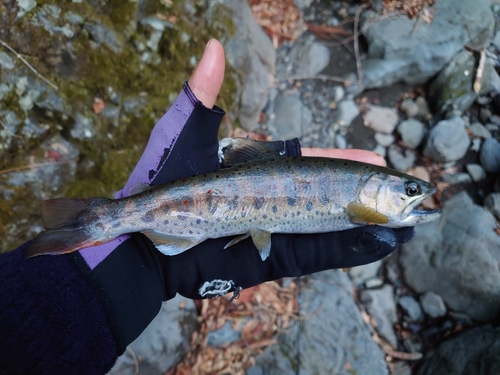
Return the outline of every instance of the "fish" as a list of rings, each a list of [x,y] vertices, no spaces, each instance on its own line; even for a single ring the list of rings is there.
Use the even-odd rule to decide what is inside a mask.
[[[416,207],[424,200],[436,192],[436,188],[426,181],[388,168],[350,160],[314,157],[271,155],[265,151],[264,158],[240,163],[215,172],[196,175],[154,187],[140,187],[134,195],[119,199],[97,198],[59,198],[43,201],[41,205],[42,222],[46,230],[39,233],[28,246],[25,253],[27,257],[68,253],[107,242],[125,233],[141,232],[150,239],[160,252],[170,256],[179,254],[208,239],[236,236],[226,244],[225,249],[250,237],[264,262],[269,257],[273,233],[294,233],[299,234],[341,231],[365,225],[378,225],[394,228],[413,226],[430,222],[440,217],[441,210],[421,210]]]

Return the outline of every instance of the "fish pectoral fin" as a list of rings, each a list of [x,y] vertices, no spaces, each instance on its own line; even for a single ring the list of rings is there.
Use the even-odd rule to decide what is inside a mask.
[[[354,202],[350,202],[347,206],[346,210],[352,222],[357,223],[363,224],[367,223],[376,224],[386,224],[389,220],[387,216],[378,212],[375,210],[360,203]]]
[[[258,250],[262,260],[264,261],[269,257],[271,248],[271,233],[267,231],[258,229],[251,229],[250,234],[254,243]]]
[[[247,234],[243,234],[236,237],[235,238],[225,245],[224,249],[226,249],[242,241],[250,236],[250,233],[245,233]]]
[[[150,239],[158,250],[162,253],[166,255],[176,255],[181,253],[195,246],[203,241],[204,239],[190,237],[186,237],[171,235],[166,234],[157,232],[152,230],[146,230],[141,232]]]
[[[140,182],[132,187],[129,191],[129,195],[133,195],[137,194],[153,189],[154,186],[152,186],[146,183]]]

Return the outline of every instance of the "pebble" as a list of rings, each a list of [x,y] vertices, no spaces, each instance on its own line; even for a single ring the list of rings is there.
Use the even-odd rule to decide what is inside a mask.
[[[392,108],[383,107],[374,105],[369,105],[367,111],[364,115],[364,124],[378,132],[389,134],[393,133],[399,120],[398,115],[396,109]]]
[[[465,155],[470,145],[470,141],[464,126],[465,125],[464,120],[460,117],[455,117],[450,119],[440,121],[431,129],[427,143],[424,152],[426,156],[437,162],[443,162],[459,160]]]
[[[409,118],[413,118],[417,116],[419,113],[419,107],[416,102],[413,99],[409,98],[407,99],[406,99],[401,103],[400,108]]]
[[[420,166],[415,166],[417,167],[410,168],[407,172],[408,174],[421,179],[425,181],[430,182],[430,174],[428,170],[424,167]]]
[[[445,174],[443,177],[443,181],[452,184],[466,184],[472,182],[472,179],[469,173],[457,173],[455,174]]]
[[[276,97],[275,102],[275,116],[273,125],[276,129],[277,134],[272,135],[277,139],[290,139],[302,134],[304,130],[309,128],[312,121],[312,113],[303,103],[298,96],[294,95],[281,94]]]
[[[356,286],[360,286],[366,281],[372,278],[376,277],[382,264],[381,260],[375,262],[360,266],[354,267],[349,270],[349,275],[352,281]]]
[[[500,219],[500,193],[492,193],[488,195],[484,201],[484,207],[494,215],[499,221]]]
[[[491,134],[489,130],[488,130],[481,124],[477,122],[474,123],[470,125],[470,130],[475,137],[482,138],[491,138]]]
[[[397,128],[402,138],[403,143],[410,149],[416,149],[420,145],[423,140],[425,133],[425,129],[423,123],[417,120],[413,119],[409,119],[404,121],[399,124]]]
[[[384,281],[378,278],[374,277],[367,280],[366,280],[364,284],[367,289],[379,288],[380,287],[384,284]]]
[[[481,146],[482,142],[480,138],[473,138],[471,141],[471,143],[470,150],[479,153]]]
[[[390,162],[394,168],[400,171],[405,172],[414,165],[416,158],[415,152],[411,150],[405,150],[404,154],[397,145],[391,145],[388,149],[388,157]]]
[[[372,150],[372,151],[377,154],[385,158],[387,153],[387,149],[379,144]]]
[[[444,302],[442,298],[437,294],[433,292],[429,291],[421,295],[419,299],[421,307],[426,314],[432,318],[435,318],[443,316],[446,314],[446,307]]]
[[[336,134],[335,136],[334,143],[336,148],[341,149],[346,149],[347,147],[347,141],[345,137],[340,134]]]
[[[226,322],[220,329],[213,331],[209,332],[207,340],[208,345],[212,347],[220,346],[224,346],[232,343],[240,339],[240,332],[234,330],[231,325],[230,322]]]
[[[479,116],[482,122],[485,123],[489,122],[490,119],[492,115],[491,111],[487,108],[482,107],[480,110]]]
[[[478,164],[468,164],[467,163],[466,168],[471,177],[474,182],[478,182],[484,180],[486,177],[486,173],[482,167]]]
[[[490,132],[494,132],[499,130],[500,128],[498,124],[486,124],[484,128]]]
[[[430,119],[432,116],[431,112],[430,112],[428,104],[426,100],[423,96],[419,96],[415,101],[419,109],[419,116],[420,116],[425,119]]]
[[[14,68],[14,62],[10,56],[6,53],[2,51],[0,51],[0,67],[2,67],[4,69],[9,70]]]
[[[359,115],[360,111],[357,105],[354,100],[343,100],[338,103],[337,109],[338,111],[338,124],[345,126],[349,126],[355,118]]]
[[[481,164],[486,172],[493,173],[500,173],[500,142],[493,138],[486,138],[483,143],[480,152],[480,158]]]
[[[376,132],[374,136],[374,137],[378,144],[384,147],[388,147],[394,143],[395,139],[394,135],[390,134],[387,134]]]
[[[343,86],[341,86],[337,85],[336,87],[335,85],[333,89],[334,93],[334,98],[335,102],[339,102],[340,101],[344,98],[345,94],[345,90]]]
[[[405,313],[405,315],[411,320],[409,321],[415,322],[423,320],[424,316],[421,308],[418,302],[413,297],[409,296],[402,296],[398,301],[398,303]]]

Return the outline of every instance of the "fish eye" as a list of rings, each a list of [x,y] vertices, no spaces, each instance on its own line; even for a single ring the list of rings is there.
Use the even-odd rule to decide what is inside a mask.
[[[421,193],[421,188],[419,184],[417,182],[411,181],[406,184],[406,191],[407,195],[411,197]]]

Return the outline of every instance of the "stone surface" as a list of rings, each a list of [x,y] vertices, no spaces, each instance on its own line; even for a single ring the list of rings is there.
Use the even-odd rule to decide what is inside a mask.
[[[313,77],[322,71],[329,63],[330,57],[329,49],[324,45],[319,43],[310,35],[306,35],[303,37],[298,39],[292,47],[290,52],[289,57],[293,62],[292,74],[299,76]]]
[[[341,125],[347,126],[351,124],[354,119],[359,115],[360,111],[356,103],[352,100],[341,100],[337,105],[337,122]]]
[[[487,46],[493,36],[494,24],[494,19],[489,0],[440,0],[432,7],[433,21],[429,23],[421,22],[414,31],[415,21],[404,17],[390,20],[379,20],[377,16],[369,17],[364,21],[364,26],[368,26],[363,33],[368,43],[368,57],[363,63],[363,72],[364,84],[366,88],[387,86],[396,82],[401,81],[411,84],[423,84],[437,73],[466,45],[474,46],[479,49]]]
[[[481,89],[478,93],[473,90],[473,86],[476,75],[474,73],[477,62],[475,56],[470,52],[463,50],[452,59],[433,81],[429,88],[429,99],[436,111],[449,114],[456,113],[461,114],[472,105],[479,95],[485,94],[492,91],[498,91],[500,88],[500,78],[495,70],[494,62],[490,59],[486,58]]]
[[[468,164],[467,163],[466,168],[471,177],[474,182],[478,182],[483,181],[486,177],[486,173],[482,167],[478,164]]]
[[[490,173],[500,173],[500,142],[493,138],[489,138],[484,140],[480,152],[480,160],[484,170]]]
[[[243,76],[243,82],[240,88],[241,105],[233,115],[237,116],[243,128],[249,131],[255,130],[258,126],[258,120],[261,112],[268,100],[268,91],[275,69],[276,52],[269,37],[264,32],[254,19],[247,1],[242,0],[222,2],[231,10],[236,28],[236,32],[229,41],[224,44],[227,61]]]
[[[109,373],[111,375],[133,375],[139,373],[145,375],[155,375],[164,373],[171,367],[177,363],[186,354],[190,347],[190,342],[192,334],[197,327],[197,312],[193,301],[185,298],[178,295],[173,299],[163,303],[162,307],[159,313],[140,336],[129,345],[129,347],[135,355],[139,364],[138,372],[136,371],[134,358],[128,350],[121,356],[120,356],[112,369]]]
[[[495,231],[497,225],[494,217],[482,207],[474,204],[472,200],[464,191],[447,200],[444,205],[441,223],[435,222],[415,227],[415,237],[401,247],[401,261],[404,277],[409,286],[418,293],[432,291],[440,295],[449,307],[453,310],[465,312],[473,319],[479,321],[487,321],[494,318],[500,311],[500,306],[497,302],[500,298],[500,268],[499,264],[500,254],[500,238]]]
[[[240,331],[234,330],[229,320],[219,329],[214,331],[210,331],[208,334],[207,342],[209,346],[215,347],[218,346],[225,346],[232,343],[236,341],[240,338]]]
[[[472,133],[475,137],[482,138],[491,138],[491,134],[489,130],[487,129],[481,124],[477,122],[470,125],[470,129]]]
[[[368,105],[366,113],[364,113],[363,117],[365,125],[373,129],[378,132],[387,134],[391,134],[394,130],[399,120],[398,115],[396,109],[392,108],[383,107],[374,105]]]
[[[270,347],[260,356],[256,358],[256,365],[250,370],[252,374],[281,375],[293,375],[297,373],[314,375],[331,374],[345,375],[360,374],[381,375],[388,374],[383,352],[373,341],[368,327],[362,321],[360,312],[352,297],[353,289],[352,284],[346,274],[337,270],[331,270],[312,275],[309,280],[302,288],[302,308],[301,313],[304,319],[279,337],[279,345]],[[300,368],[297,370],[297,330],[300,326]]]
[[[425,134],[425,128],[422,122],[413,119],[409,119],[402,122],[396,127],[401,136],[404,145],[411,149],[416,149],[420,145],[424,138]]]
[[[410,150],[404,150],[396,145],[391,145],[388,149],[388,157],[391,164],[394,168],[400,171],[405,172],[409,169],[414,165],[416,159],[416,155],[414,151]]]
[[[404,296],[398,299],[398,304],[403,310],[405,314],[409,319],[410,321],[417,322],[423,320],[424,315],[421,308],[419,304],[413,297],[409,296]]]
[[[367,280],[377,276],[379,270],[382,264],[381,260],[368,264],[356,267],[351,268],[349,271],[349,275],[354,285],[359,286],[364,284]]]
[[[500,193],[492,193],[488,195],[484,201],[484,207],[493,214],[496,218],[500,220]]]
[[[413,118],[417,116],[419,113],[419,108],[417,104],[413,99],[409,98],[403,101],[400,106],[401,111],[403,111],[409,118]]]
[[[433,292],[426,292],[421,295],[419,300],[422,308],[424,312],[432,318],[440,317],[445,315],[447,310],[446,306],[442,298],[437,294]]]
[[[384,285],[382,288],[378,289],[362,291],[360,297],[361,301],[365,306],[368,312],[373,318],[376,324],[376,329],[378,333],[390,343],[393,347],[397,347],[397,338],[393,326],[397,320],[393,289],[390,285]]]
[[[390,134],[378,133],[379,132],[375,133],[374,137],[378,144],[384,147],[388,147],[393,144],[395,139],[394,135]]]
[[[416,375],[429,375],[442,374],[465,375],[481,375],[500,374],[500,327],[493,328],[491,325],[477,327],[455,335],[442,343],[435,349],[429,352],[423,359],[421,368],[416,373]]]
[[[292,95],[282,94],[277,96],[274,103],[275,109],[274,108],[275,117],[273,123],[273,128],[271,133],[274,139],[290,139],[301,136],[309,127],[312,121],[312,113],[302,102],[298,96]]]
[[[460,117],[456,117],[448,120],[443,120],[437,123],[431,130],[423,153],[428,157],[437,162],[447,162],[461,159],[466,153],[470,145],[470,141],[465,128],[464,120]]]

